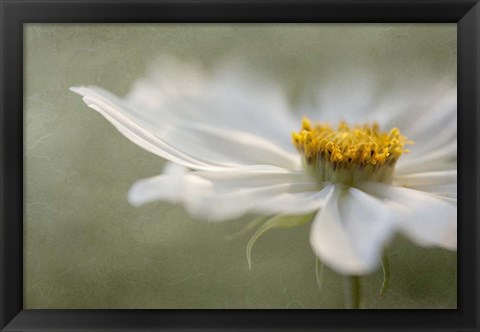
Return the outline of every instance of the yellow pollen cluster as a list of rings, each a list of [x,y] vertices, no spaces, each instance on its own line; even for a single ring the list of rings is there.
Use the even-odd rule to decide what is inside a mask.
[[[310,165],[321,159],[330,163],[334,169],[341,168],[350,169],[365,166],[376,169],[383,165],[394,165],[400,156],[404,153],[409,152],[403,147],[407,144],[412,144],[396,127],[387,132],[381,132],[377,123],[351,127],[344,122],[339,123],[337,131],[327,124],[316,124],[314,127],[306,117],[302,122],[302,129],[298,132],[292,132],[292,140],[298,151],[304,155],[306,163]]]

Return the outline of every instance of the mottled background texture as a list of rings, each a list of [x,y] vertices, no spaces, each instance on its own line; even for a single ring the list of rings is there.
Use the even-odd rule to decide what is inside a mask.
[[[456,25],[327,25],[321,24],[249,25],[189,25],[181,24],[103,25],[26,24],[25,29],[25,136],[24,155],[25,167],[24,236],[24,306],[28,308],[344,308],[343,279],[329,269],[325,270],[322,290],[318,289],[315,276],[315,258],[308,241],[309,227],[271,231],[258,241],[253,250],[253,267],[249,271],[245,251],[250,234],[229,240],[249,219],[217,224],[208,224],[192,220],[181,207],[161,202],[135,208],[127,204],[126,193],[135,180],[160,174],[164,161],[129,142],[97,113],[85,106],[80,97],[67,90],[70,86],[84,84],[100,85],[119,95],[126,95],[132,82],[144,73],[148,64],[158,55],[169,54],[181,59],[198,61],[207,69],[233,55],[280,82],[293,100],[307,87],[318,80],[327,80],[347,68],[361,67],[389,82],[402,75],[406,83],[428,89],[428,82],[443,79],[456,81]],[[456,308],[456,254],[438,249],[422,249],[398,236],[391,246],[391,287],[383,299],[378,296],[383,273],[379,271],[363,279],[364,303],[366,308]]]

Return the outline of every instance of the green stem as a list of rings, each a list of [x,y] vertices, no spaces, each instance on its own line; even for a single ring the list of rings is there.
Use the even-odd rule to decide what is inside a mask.
[[[383,297],[388,289],[390,277],[390,266],[388,254],[386,250],[385,250],[384,254],[381,260],[382,268],[384,276],[384,278],[380,292],[380,297]]]
[[[358,276],[348,276],[347,278],[348,286],[349,308],[352,309],[360,309],[361,307],[361,286],[360,277]]]
[[[315,268],[317,285],[319,290],[322,290],[323,284],[323,278],[324,266],[322,262],[316,257],[316,261]]]

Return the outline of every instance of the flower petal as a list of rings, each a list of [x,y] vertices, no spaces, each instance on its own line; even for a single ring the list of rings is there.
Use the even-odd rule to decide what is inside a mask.
[[[256,213],[266,215],[284,213],[282,214],[296,215],[309,213],[318,209],[323,205],[324,195],[330,186],[327,186],[319,192],[317,183],[307,180],[304,175],[298,173],[258,171],[245,169],[241,169],[222,172],[188,172],[184,170],[176,170],[177,166],[169,166],[166,173],[159,176],[138,181],[132,187],[129,193],[129,200],[133,205],[138,205],[156,200],[165,200],[171,202],[184,204],[191,216],[212,221],[222,221],[239,217],[247,213]]]
[[[419,191],[424,192],[430,193],[441,198],[448,200],[455,203],[457,202],[457,182],[453,183],[440,184],[430,185],[420,185],[411,188]]]
[[[397,213],[398,222],[397,227],[408,237],[417,244],[421,246],[438,246],[452,250],[456,250],[457,244],[457,208],[455,202],[449,201],[421,191],[398,187],[380,183],[370,182],[365,182],[358,184],[359,189],[363,190],[384,200],[386,203],[393,204]]]
[[[319,212],[312,225],[310,241],[316,254],[322,261],[339,273],[349,275],[363,275],[371,272],[377,268],[379,264],[378,256],[381,252],[385,243],[389,241],[395,229],[392,216],[385,204],[380,200],[355,188],[347,188],[337,184],[333,193],[324,208]]]
[[[83,99],[86,104],[97,111],[109,121],[125,136],[133,142],[146,150],[164,158],[190,168],[195,168],[206,169],[209,165],[196,160],[173,148],[131,119],[125,114],[134,113],[124,105],[121,102],[117,97],[102,89],[93,87],[73,87],[69,89],[83,96]]]
[[[290,153],[284,150],[267,140],[247,132],[209,127],[205,125],[189,123],[172,126],[171,130],[165,131],[162,137],[174,147],[181,151],[187,151],[196,158],[200,160],[213,161],[223,166],[254,165],[273,165],[292,170],[302,168],[298,154]]]
[[[175,203],[178,201],[181,196],[184,189],[183,182],[185,176],[188,172],[189,169],[174,163],[166,163],[163,174],[150,178],[137,181],[130,189],[128,193],[128,201],[135,206],[139,206],[146,203],[160,200]]]
[[[411,151],[400,158],[397,164],[396,169],[398,173],[404,173],[434,171],[438,171],[456,167],[457,149],[457,100],[456,89],[446,89],[441,96],[436,99],[426,100],[410,110],[393,118],[403,124],[402,131],[409,139],[414,141],[414,144],[407,148]],[[395,125],[393,119],[392,124]]]
[[[213,169],[220,167],[228,167],[240,165],[261,164],[272,164],[293,169],[298,168],[300,164],[298,156],[283,150],[266,140],[251,134],[212,128],[204,125],[182,123],[178,124],[172,123],[156,125],[144,118],[141,112],[130,108],[128,104],[117,97],[99,88],[93,87],[78,87],[71,90],[83,96],[86,104],[100,113],[105,117],[123,134],[132,141],[148,151],[184,166],[195,169]]]
[[[445,171],[440,171],[420,173],[413,173],[405,175],[399,174],[394,174],[393,184],[399,186],[410,188],[435,194],[436,195],[452,198],[457,198],[457,170],[447,170]]]
[[[157,125],[161,125],[166,117],[175,121],[189,121],[218,128],[222,128],[250,133],[275,143],[288,151],[294,152],[289,133],[299,125],[290,113],[288,103],[282,90],[274,81],[249,71],[238,63],[229,62],[221,66],[217,66],[215,71],[210,74],[194,63],[182,62],[172,58],[164,57],[150,66],[146,76],[136,81],[131,92],[127,95],[126,99],[144,111],[149,118]]]
[[[410,122],[402,131],[410,138],[418,140],[425,144],[436,144],[440,137],[450,138],[452,135],[456,137],[457,129],[457,94],[456,87],[444,87],[437,91],[442,95],[435,95],[426,98],[414,108],[411,108],[409,113],[402,115],[409,118]]]
[[[372,112],[372,106],[376,97],[374,92],[378,91],[378,79],[370,72],[364,68],[356,67],[336,73],[335,77],[330,77],[327,81],[320,84],[313,98],[311,105],[305,105],[300,108],[301,114],[306,116],[314,122],[327,122],[335,126],[341,121],[347,121],[351,124],[362,124],[368,121],[379,121],[378,112]],[[304,102],[308,102],[309,98],[305,98]]]
[[[422,154],[420,153],[409,153],[401,157],[400,158],[395,168],[396,172],[402,174],[406,174],[416,172],[441,171],[456,168],[457,160],[457,140],[446,143],[447,144]]]

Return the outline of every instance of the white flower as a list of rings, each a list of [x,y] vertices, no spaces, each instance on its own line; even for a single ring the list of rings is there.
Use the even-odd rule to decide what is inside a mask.
[[[374,80],[364,73],[351,80],[339,76],[337,81],[324,85],[317,96],[315,107],[304,107],[298,112],[291,112],[281,88],[261,77],[249,78],[241,71],[227,67],[208,75],[198,67],[170,60],[152,67],[147,76],[137,81],[128,95],[122,99],[98,87],[76,87],[71,89],[82,96],[85,103],[100,113],[124,135],[139,146],[169,161],[162,175],[138,181],[129,192],[129,201],[135,205],[158,200],[182,203],[192,216],[211,221],[223,221],[247,214],[299,216],[316,212],[311,227],[310,243],[319,259],[341,274],[360,275],[370,273],[379,266],[379,255],[397,230],[420,246],[437,246],[456,251],[457,237],[457,171],[456,88],[438,84],[423,91],[406,93],[406,88],[395,90],[385,96],[375,96]],[[329,133],[315,127],[316,122],[333,125]],[[351,127],[333,130],[344,119]],[[364,140],[381,139],[366,152],[371,147]],[[303,120],[303,131],[299,131],[303,115],[312,121]],[[399,128],[401,132],[388,132],[392,128]],[[407,138],[415,143],[410,146]]]

